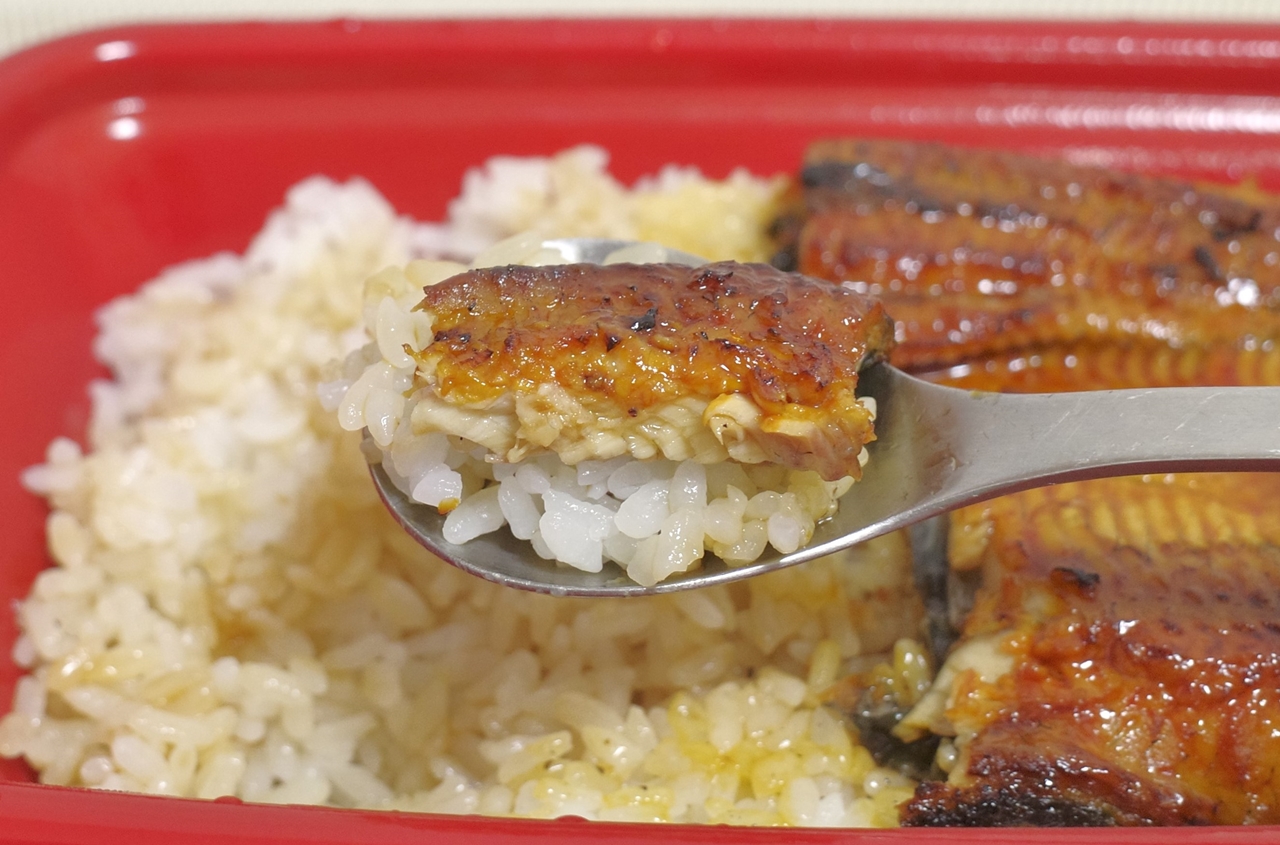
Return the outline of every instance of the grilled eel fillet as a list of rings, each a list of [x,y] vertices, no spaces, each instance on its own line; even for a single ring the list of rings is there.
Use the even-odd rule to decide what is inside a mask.
[[[981,572],[981,587],[932,690],[894,730],[906,740],[932,732],[952,738],[958,753],[945,781],[925,782],[901,811],[905,825],[1280,823],[1280,507],[1280,473],[1107,479],[1031,491],[964,509],[952,515],[948,554],[953,572]],[[1280,384],[1280,201],[1246,201],[1242,193],[1004,154],[907,143],[839,141],[813,147],[792,205],[778,220],[779,263],[833,280],[850,280],[881,297],[898,323],[894,363],[964,387],[1015,391],[1068,390],[1159,385]]]
[[[440,430],[472,438],[510,462],[541,451],[555,451],[568,463],[628,454],[637,458],[765,461],[816,472],[829,482],[861,475],[859,456],[873,436],[873,411],[854,396],[859,368],[884,356],[892,345],[893,327],[881,304],[865,295],[764,265],[721,262],[695,268],[671,264],[637,264],[491,267],[469,271],[426,288],[419,308],[431,318],[435,340],[419,354],[417,377],[422,387],[411,418],[416,432]]]
[[[1280,336],[1280,240],[1280,204],[1255,205],[1222,190],[986,151],[966,151],[926,144],[839,141],[816,144],[808,153],[802,175],[803,192],[775,223],[779,265],[826,278],[856,281],[883,300],[896,321],[899,346],[894,361],[912,369],[944,366],[1028,348],[1136,344],[1146,347],[1235,347],[1251,336],[1257,344]]]

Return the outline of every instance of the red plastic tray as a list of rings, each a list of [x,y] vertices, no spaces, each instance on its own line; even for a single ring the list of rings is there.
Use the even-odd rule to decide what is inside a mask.
[[[1060,154],[1081,160],[1216,179],[1252,178],[1280,189],[1280,27],[1178,25],[679,20],[675,21],[336,22],[139,27],[92,33],[46,44],[0,62],[0,612],[0,706],[7,708],[18,673],[7,658],[17,633],[10,608],[45,564],[42,503],[20,489],[17,478],[55,434],[81,435],[87,413],[86,384],[98,371],[90,356],[91,314],[103,302],[138,285],[168,263],[225,249],[242,250],[289,185],[312,173],[366,176],[406,213],[439,219],[466,168],[495,153],[545,154],[585,141],[610,149],[616,173],[627,180],[671,162],[696,164],[716,176],[742,164],[759,173],[793,172],[808,141],[831,134],[926,138]],[[1278,828],[1104,832],[789,832],[494,820],[186,801],[36,786],[24,765],[0,762],[0,841],[106,844],[154,841],[283,842],[585,842],[606,839],[620,843],[829,842],[1262,843],[1280,838]],[[113,121],[128,116],[138,132],[112,132]]]

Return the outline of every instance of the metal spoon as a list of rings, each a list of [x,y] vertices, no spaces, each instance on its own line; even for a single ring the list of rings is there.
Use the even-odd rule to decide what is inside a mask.
[[[668,592],[734,581],[811,560],[967,505],[1008,493],[1071,480],[1138,474],[1202,471],[1280,470],[1280,389],[1269,387],[1162,388],[1046,394],[1002,394],[967,391],[931,384],[880,362],[861,373],[857,393],[877,399],[876,435],[862,479],[840,500],[838,513],[819,524],[809,545],[783,556],[770,549],[756,562],[732,568],[708,553],[700,567],[647,588],[627,579],[620,569],[609,563],[601,573],[589,573],[540,559],[526,541],[515,540],[505,528],[456,547],[442,539],[443,517],[433,508],[414,503],[398,490],[378,465],[370,467],[374,481],[389,510],[414,539],[445,560],[482,578],[513,587],[558,595],[625,596]],[[570,261],[599,261],[626,242],[577,240],[551,243],[568,248]],[[667,259],[692,264],[703,263],[694,257],[675,253]]]

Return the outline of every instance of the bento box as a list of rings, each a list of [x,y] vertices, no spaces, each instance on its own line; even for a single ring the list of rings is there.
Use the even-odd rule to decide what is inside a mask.
[[[726,19],[722,20],[337,21],[129,27],[83,34],[38,46],[0,62],[0,275],[6,295],[0,315],[0,504],[6,539],[0,558],[0,653],[22,651],[14,610],[48,562],[45,504],[19,482],[55,436],[83,443],[89,416],[89,383],[106,373],[94,355],[95,312],[173,264],[225,251],[242,252],[290,187],[315,174],[368,180],[398,212],[423,220],[441,220],[468,171],[492,156],[546,156],[586,143],[608,151],[611,172],[625,183],[674,163],[723,179],[739,167],[764,177],[795,173],[809,142],[832,136],[933,140],[1063,157],[1073,162],[1280,190],[1280,29],[1264,27],[1073,23]],[[437,837],[459,842],[593,841],[642,842],[988,842],[1271,841],[1268,829],[1054,832],[793,830],[623,824],[567,818],[545,821],[203,801],[37,785],[33,771],[19,760],[0,760],[0,837],[10,841],[137,842],[193,838],[230,842],[405,842]],[[0,698],[7,710],[23,672],[8,657],[0,663]]]

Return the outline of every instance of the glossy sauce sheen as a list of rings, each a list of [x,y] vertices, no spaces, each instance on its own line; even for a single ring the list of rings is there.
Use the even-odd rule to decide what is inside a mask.
[[[913,369],[945,366],[1018,350],[1077,344],[1087,348],[1117,344],[1148,349],[1267,343],[1280,338],[1280,207],[1274,202],[1255,202],[1225,190],[986,151],[963,151],[931,144],[844,141],[814,145],[806,159],[803,194],[777,224],[782,263],[825,278],[855,280],[862,289],[881,297],[897,322],[896,364]]]
[[[509,392],[530,391],[552,381],[625,415],[690,395],[711,399],[726,393],[744,393],[768,413],[796,407],[825,408],[838,387],[852,388],[864,363],[885,354],[892,343],[892,325],[878,301],[843,288],[762,265],[725,262],[692,268],[681,265],[574,265],[543,267],[498,267],[475,270],[427,288],[421,307],[434,315],[435,340],[427,352],[440,356],[435,372],[437,394],[454,403],[484,403]]]
[[[1280,816],[1280,782],[1274,768],[1280,751],[1280,512],[1274,506],[1280,487],[1272,475],[1213,475],[1118,479],[1063,485],[1008,498],[956,514],[953,530],[988,535],[981,557],[987,584],[965,626],[965,636],[1010,630],[1017,658],[1015,670],[993,685],[965,682],[950,717],[959,729],[977,734],[971,747],[970,782],[960,792],[961,803],[969,803],[984,784],[1035,795],[1050,792],[1105,810],[1106,820],[1124,823],[1274,823]],[[918,802],[908,817],[927,822],[934,808],[928,802]]]
[[[962,672],[946,717],[969,745],[947,781],[924,784],[902,811],[907,824],[1179,824],[1280,822],[1280,484],[1280,473],[1108,479],[1036,490],[971,507],[952,515],[949,558],[953,569],[981,572],[981,585],[960,640],[995,634],[1015,660],[1012,671],[992,683]],[[1275,199],[998,153],[888,142],[833,142],[810,150],[805,189],[777,225],[782,258],[810,274],[856,282],[882,297],[898,322],[894,362],[954,384],[984,390],[1075,390],[1153,385],[1280,384],[1279,204]]]

